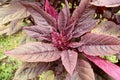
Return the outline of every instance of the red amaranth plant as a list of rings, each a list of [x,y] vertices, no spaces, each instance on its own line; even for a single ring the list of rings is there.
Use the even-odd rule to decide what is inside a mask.
[[[108,35],[92,33],[92,32],[98,24],[99,19],[94,19],[95,11],[95,6],[90,5],[91,0],[81,0],[81,1],[78,7],[74,10],[72,14],[70,13],[69,6],[67,0],[65,0],[65,6],[58,14],[56,11],[49,3],[48,0],[46,0],[45,11],[40,7],[38,3],[23,2],[19,2],[29,11],[30,15],[34,18],[35,24],[36,25],[24,28],[24,30],[27,34],[33,38],[37,39],[40,42],[35,42],[27,43],[13,50],[11,50],[5,53],[7,55],[11,57],[19,59],[25,62],[36,62],[36,64],[41,64],[39,69],[38,65],[31,68],[35,68],[35,72],[32,72],[35,76],[31,76],[34,77],[42,73],[44,71],[48,70],[52,70],[54,71],[56,80],[93,80],[97,79],[95,78],[93,70],[90,64],[86,59],[86,58],[97,65],[100,68],[116,80],[119,80],[120,68],[116,65],[109,62],[99,57],[99,56],[103,56],[115,54],[120,52],[120,40],[119,38]],[[91,4],[101,6],[103,3],[97,4],[99,2],[92,2]],[[110,4],[103,4],[107,7],[109,6],[113,7],[113,5],[109,3]],[[21,72],[20,69],[17,73],[17,77]],[[106,24],[110,23],[109,20]],[[38,68],[38,72],[37,74],[36,71]],[[28,70],[29,74],[30,70]],[[30,79],[29,77],[26,79]],[[105,78],[103,79],[107,79],[109,78]],[[68,73],[65,72],[67,71]]]

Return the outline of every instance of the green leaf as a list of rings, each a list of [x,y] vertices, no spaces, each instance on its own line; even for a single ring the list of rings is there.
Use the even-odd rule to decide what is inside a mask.
[[[39,80],[55,80],[53,71],[50,70],[44,73],[40,76]]]

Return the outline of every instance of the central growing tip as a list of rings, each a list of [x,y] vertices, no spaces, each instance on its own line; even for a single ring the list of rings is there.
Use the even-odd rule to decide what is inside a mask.
[[[52,42],[54,45],[55,46],[59,49],[63,49],[61,50],[67,49],[68,41],[67,42],[67,37],[62,34],[61,34],[57,32],[53,32],[52,35]]]

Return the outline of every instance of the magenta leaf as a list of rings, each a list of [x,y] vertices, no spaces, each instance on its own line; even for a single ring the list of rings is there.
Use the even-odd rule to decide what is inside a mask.
[[[88,5],[90,1],[91,0],[81,0],[81,1],[79,5],[74,11],[71,18],[73,22],[74,21],[75,21],[79,19],[84,11],[84,10]]]
[[[119,80],[120,79],[119,74],[120,76],[120,67],[118,67],[118,66],[114,64],[109,62],[109,61],[101,59],[102,58],[96,57],[85,55],[87,58],[99,67],[108,74],[116,80]]]
[[[98,20],[95,20],[94,17],[95,11],[90,9],[91,8],[87,8],[81,17],[78,21],[73,32],[73,37],[75,38],[79,37],[85,33],[91,31],[96,25]]]
[[[24,45],[20,46],[17,48],[13,50],[11,50],[5,53],[5,55],[15,58],[19,59],[25,62],[49,62],[54,61],[60,58],[60,55],[61,51],[57,51],[59,50],[51,44],[39,42],[33,42],[31,43],[27,43]]]
[[[78,62],[75,70],[72,76],[71,76],[68,74],[65,80],[95,80],[95,78],[92,67],[91,66],[87,61],[83,60],[78,60]]]
[[[51,26],[44,26],[40,25],[42,26],[38,25],[40,26],[35,25],[37,26],[32,26],[24,28],[24,30],[27,34],[28,35],[33,38],[40,40],[44,40],[51,41],[51,35],[50,34],[52,33],[52,29]]]
[[[39,25],[39,24],[44,25],[50,25],[54,27],[56,26],[56,22],[55,18],[54,18],[46,12],[41,8],[40,4],[35,3],[21,2],[21,4],[25,7],[27,7],[25,8],[29,11],[31,15],[34,19],[36,24]]]
[[[75,51],[71,50],[65,50],[61,53],[61,57],[62,63],[64,66],[67,72],[71,75],[72,75],[77,63],[78,52],[77,54]]]
[[[120,0],[96,0],[90,3],[93,5],[98,6],[100,6],[111,7],[115,7],[120,6]]]
[[[89,55],[95,56],[99,56],[110,55],[115,54],[120,52],[120,39],[115,37],[103,35],[100,35],[92,33],[89,33],[85,35],[81,38],[81,42],[85,44],[79,48],[79,51],[83,51],[85,53]]]
[[[45,11],[55,18],[57,21],[58,17],[58,14],[55,9],[51,6],[48,0],[46,0],[45,7]]]

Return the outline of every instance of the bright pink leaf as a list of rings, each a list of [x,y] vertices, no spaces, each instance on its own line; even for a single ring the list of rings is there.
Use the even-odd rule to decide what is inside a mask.
[[[46,0],[45,7],[45,11],[55,18],[57,21],[58,15],[58,14],[55,9],[51,6],[48,0]]]
[[[118,66],[114,64],[109,62],[109,61],[101,59],[102,58],[96,57],[85,55],[87,58],[99,67],[108,74],[116,80],[120,80],[120,67],[118,67]]]
[[[93,34],[94,33],[89,33],[85,35],[81,38],[81,42],[85,44],[79,48],[79,51],[81,51],[89,55],[95,56],[99,56],[110,55],[115,54],[120,52],[120,39],[115,37],[103,35]]]
[[[11,50],[5,53],[5,55],[15,58],[19,59],[25,62],[49,62],[54,61],[60,58],[60,55],[61,51],[57,51],[59,50],[51,44],[38,42],[31,42],[33,43],[28,43],[24,45],[20,46],[17,48],[13,50]]]
[[[96,0],[90,3],[93,5],[98,6],[100,6],[111,7],[115,7],[120,6],[120,0]]]
[[[77,61],[78,53],[74,52],[76,51],[70,50],[65,50],[61,53],[61,57],[62,63],[69,74],[72,75],[74,70],[76,66]]]

